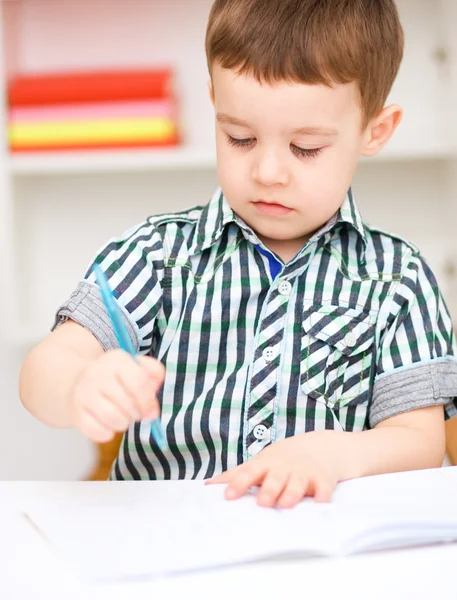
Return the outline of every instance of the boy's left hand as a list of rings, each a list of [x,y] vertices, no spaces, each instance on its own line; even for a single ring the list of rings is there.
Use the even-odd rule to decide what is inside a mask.
[[[313,496],[316,501],[325,502],[330,500],[337,483],[340,479],[339,470],[341,463],[337,455],[330,456],[329,449],[319,434],[329,432],[310,432],[271,444],[252,459],[207,481],[206,484],[228,484],[225,494],[227,499],[236,499],[246,494],[250,486],[261,486],[256,500],[261,506],[268,507],[292,508],[306,496]]]

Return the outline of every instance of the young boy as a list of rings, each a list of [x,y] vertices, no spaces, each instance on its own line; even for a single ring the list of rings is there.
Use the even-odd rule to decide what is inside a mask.
[[[140,362],[120,350],[102,302],[92,268],[57,314],[57,328],[27,356],[21,376],[21,397],[25,406],[42,421],[54,427],[76,427],[97,443],[110,440],[115,432],[126,431],[111,479],[157,479],[202,478],[227,483],[226,498],[240,497],[253,485],[259,485],[258,503],[268,506],[292,507],[307,494],[326,502],[339,481],[379,473],[441,466],[444,455],[444,416],[457,414],[457,366],[451,320],[430,269],[415,247],[400,239],[364,225],[349,187],[360,156],[373,156],[383,148],[400,122],[402,111],[398,105],[383,107],[402,59],[403,37],[394,0],[216,0],[210,16],[206,40],[211,96],[215,107],[218,173],[221,186],[208,205],[173,214],[152,217],[106,245],[95,259],[108,276]],[[169,446],[161,452],[151,435],[150,420],[160,416]]]

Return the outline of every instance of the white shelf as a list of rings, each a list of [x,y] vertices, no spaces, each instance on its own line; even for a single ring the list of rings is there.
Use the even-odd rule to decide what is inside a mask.
[[[215,169],[216,163],[215,152],[209,149],[203,149],[187,147],[169,149],[145,150],[81,151],[10,154],[7,160],[8,167],[12,175],[21,176],[81,174],[120,172],[134,172],[156,170],[170,170]],[[362,162],[369,161],[383,162],[425,160],[444,160],[454,158],[457,154],[457,150],[444,144],[437,144],[433,146],[412,148],[388,147],[377,156],[369,159],[362,158]]]
[[[209,169],[216,168],[215,152],[209,149],[190,147],[178,147],[180,148],[160,149],[154,150],[148,149],[132,150],[51,152],[10,154],[8,160],[8,166],[12,175],[48,175],[113,172],[130,172],[152,170]]]
[[[372,158],[367,158],[363,157],[363,161],[367,160],[383,162],[426,160],[447,160],[457,157],[457,148],[449,144],[439,142],[425,146],[420,144],[404,146],[396,144],[395,137],[379,154]]]

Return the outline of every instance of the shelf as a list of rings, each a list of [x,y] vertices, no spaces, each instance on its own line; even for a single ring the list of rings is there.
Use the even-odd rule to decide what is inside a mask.
[[[395,143],[394,139],[377,155],[370,158],[362,157],[361,162],[372,161],[379,162],[412,161],[435,160],[445,160],[452,159],[457,157],[457,148],[450,144],[440,143],[431,144],[424,146],[419,144],[414,147],[405,147]]]
[[[178,148],[153,150],[129,150],[65,152],[31,153],[11,154],[8,159],[8,168],[13,175],[31,176],[36,175],[58,175],[88,173],[133,172],[137,171],[158,170],[215,169],[216,165],[215,152],[210,149],[204,149],[192,147],[182,147]]]
[[[129,150],[67,152],[63,153],[23,153],[9,156],[8,165],[11,174],[21,176],[80,174],[88,173],[133,172],[158,170],[216,169],[216,154],[210,149],[204,149],[188,147],[163,150]],[[405,148],[392,145],[373,158],[361,158],[362,163],[367,161],[384,162],[426,160],[445,160],[457,157],[457,150],[444,144],[437,144],[429,147]]]

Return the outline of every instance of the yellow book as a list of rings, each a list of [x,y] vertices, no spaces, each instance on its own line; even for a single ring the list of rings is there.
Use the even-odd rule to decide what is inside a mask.
[[[46,146],[63,144],[76,145],[80,144],[126,143],[163,141],[176,135],[176,124],[172,119],[164,117],[152,117],[150,118],[135,118],[123,119],[83,121],[74,122],[66,121],[39,123],[10,124],[8,128],[8,135],[11,146]]]

